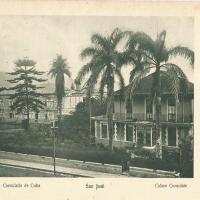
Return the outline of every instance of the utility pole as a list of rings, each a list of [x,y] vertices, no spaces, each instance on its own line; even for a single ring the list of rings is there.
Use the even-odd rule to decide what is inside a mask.
[[[51,128],[53,132],[53,159],[54,173],[54,177],[56,174],[56,134],[58,127],[58,121],[52,121],[51,124]]]

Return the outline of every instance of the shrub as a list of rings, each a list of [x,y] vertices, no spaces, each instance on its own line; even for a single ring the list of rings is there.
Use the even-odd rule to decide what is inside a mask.
[[[141,146],[136,146],[138,147],[135,147],[133,151],[135,155],[146,158],[154,159],[155,157],[155,151],[147,149],[142,148]]]
[[[137,158],[133,158],[130,163],[132,167],[133,166],[138,167],[149,168],[157,170],[160,169],[158,170],[175,171],[179,171],[179,165],[178,167],[177,163],[171,162],[167,162],[164,160],[163,160],[156,158],[150,158],[152,159],[147,158],[135,157]]]

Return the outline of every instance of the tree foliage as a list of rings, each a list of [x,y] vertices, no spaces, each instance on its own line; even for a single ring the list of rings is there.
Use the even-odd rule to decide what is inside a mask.
[[[89,143],[90,139],[89,133],[90,131],[89,130],[90,118],[89,120],[90,113],[88,105],[88,101],[85,101],[78,104],[77,103],[76,109],[71,115],[67,116],[64,117],[62,124],[63,124],[63,128],[62,129],[64,137],[72,139],[78,142],[84,142]],[[91,98],[91,105],[93,109],[92,110],[92,116],[96,116],[105,114],[106,110],[106,100],[101,100],[98,98]],[[92,127],[94,128],[94,123]]]
[[[59,118],[60,120],[62,113],[62,102],[63,98],[65,95],[65,75],[68,75],[66,76],[71,77],[71,74],[69,70],[69,66],[66,60],[66,59],[63,58],[62,55],[57,55],[57,56],[53,61],[51,69],[50,68],[49,73],[53,79],[54,76],[55,80],[55,91],[57,99],[58,108]]]
[[[160,145],[157,145],[158,149],[158,157],[162,157],[162,147],[160,135],[160,126],[161,104],[161,74],[165,77],[168,87],[173,95],[178,100],[180,93],[185,94],[187,91],[187,83],[188,81],[186,76],[182,70],[179,66],[173,63],[169,63],[169,58],[179,55],[189,60],[192,65],[194,64],[194,52],[188,48],[180,46],[174,47],[170,49],[166,48],[165,44],[166,34],[167,34],[165,30],[158,34],[156,40],[154,40],[146,34],[142,32],[130,33],[130,38],[127,43],[127,49],[125,53],[127,59],[130,64],[131,62],[134,67],[130,75],[130,82],[127,93],[127,99],[132,99],[135,91],[142,80],[150,71],[150,70],[154,69],[153,76],[153,80],[151,88],[151,102],[155,104],[155,126],[157,142]]]
[[[104,95],[105,89],[107,94],[107,112],[106,110],[108,120],[109,140],[109,144],[112,151],[113,147],[112,145],[113,133],[113,127],[112,122],[114,94],[114,85],[117,78],[119,81],[119,85],[123,92],[124,86],[124,81],[123,77],[121,73],[121,68],[122,64],[121,62],[122,54],[118,51],[117,46],[118,48],[119,43],[124,36],[124,33],[120,29],[116,28],[111,34],[107,36],[103,36],[97,33],[92,35],[91,40],[92,45],[84,49],[81,53],[81,57],[84,59],[89,57],[90,61],[85,65],[81,69],[76,79],[76,83],[80,83],[87,74],[89,74],[89,78],[87,80],[85,84],[85,88],[87,89],[87,96],[91,96],[94,90],[95,86],[99,86],[99,92],[101,97]],[[99,80],[99,85],[98,83]]]
[[[35,67],[35,63],[34,61],[27,58],[22,58],[24,59],[18,59],[15,63],[15,68],[14,72],[8,73],[14,77],[13,79],[7,80],[10,83],[15,85],[6,89],[9,90],[15,90],[14,94],[10,95],[9,99],[13,101],[12,105],[10,106],[11,110],[15,110],[17,115],[18,114],[23,114],[27,116],[27,129],[29,126],[29,113],[33,111],[34,112],[38,113],[40,110],[44,108],[44,102],[41,101],[40,98],[43,95],[36,90],[41,88],[43,88],[42,87],[35,85],[37,84],[35,83],[47,81],[44,79],[40,78],[40,76],[45,73],[43,72],[37,71]]]
[[[180,150],[180,169],[181,177],[190,178],[194,177],[193,176],[193,144],[194,141],[192,140],[194,139],[192,135],[189,135],[180,141],[182,142],[179,144]]]

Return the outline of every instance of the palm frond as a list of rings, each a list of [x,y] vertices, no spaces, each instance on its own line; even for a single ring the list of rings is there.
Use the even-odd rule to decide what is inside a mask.
[[[115,49],[118,44],[118,43],[127,35],[118,28],[115,28],[111,34],[110,38],[113,50],[114,49]]]
[[[71,77],[71,72],[70,74],[69,66],[66,59],[63,58],[61,54],[60,56],[59,53],[56,58],[53,61],[51,65],[51,69],[49,70],[48,75],[51,75],[51,77],[56,77],[59,73],[64,74],[65,74],[69,77]]]
[[[130,81],[126,94],[126,102],[134,97],[134,93],[137,88],[144,77],[149,73],[149,69],[148,68],[143,70],[137,71],[136,70],[134,77],[133,75],[133,79]]]
[[[92,47],[87,47],[89,48],[86,48],[82,51],[80,55],[82,59],[85,59],[87,57],[91,57],[95,55],[98,51],[98,50]]]
[[[115,72],[119,80],[119,84],[122,97],[124,94],[125,85],[124,78],[121,73],[120,69],[116,69]]]
[[[81,68],[75,80],[76,83],[80,84],[82,81],[82,80],[86,75],[87,74],[91,71],[92,65],[91,61],[90,63],[88,63],[81,67]]]
[[[53,67],[49,70],[48,75],[51,75],[51,79],[52,78],[56,76],[56,71]]]
[[[136,72],[140,70],[136,69],[138,68],[136,67],[132,69],[130,73],[129,82],[131,82],[134,78],[136,76]]]
[[[179,78],[184,78],[182,79],[188,80],[186,75],[183,71],[178,65],[171,63],[167,63],[163,65],[167,70],[170,69],[171,69],[177,74]]]
[[[176,55],[182,56],[188,60],[189,60],[192,66],[194,65],[194,51],[193,51],[190,49],[186,47],[181,46],[176,46],[178,47],[171,48],[168,52],[168,54],[171,58],[172,57],[178,56]]]
[[[100,86],[99,87],[99,91],[100,99],[102,99],[104,94],[104,89],[107,84],[108,79],[107,76],[107,72],[108,74],[107,68],[103,73],[101,77]]]
[[[66,68],[62,71],[64,71],[64,75],[65,74],[70,78],[71,77],[71,73],[69,69],[70,68]]]
[[[174,79],[177,79],[174,81],[176,85],[177,83],[178,85],[179,86],[174,85],[177,87],[176,91],[177,95],[176,95],[178,99],[178,95],[181,91],[183,93],[187,93],[187,87],[188,79],[186,75],[183,71],[179,66],[172,63],[166,63],[165,65],[164,63],[164,67],[168,70],[166,71],[170,77],[170,74],[172,77],[172,79],[174,75],[175,76]],[[171,82],[172,83],[173,85],[173,82]],[[170,73],[174,73],[172,74]]]
[[[93,93],[94,88],[97,83],[99,77],[101,73],[102,69],[99,67],[100,68],[96,68],[95,71],[94,69],[87,81],[85,85],[86,91],[86,95],[88,98],[91,94],[92,93]]]
[[[163,30],[160,34],[159,33],[155,42],[155,43],[159,43],[157,44],[158,50],[164,49],[163,48],[165,44],[166,34],[167,33],[166,30]]]
[[[176,73],[174,73],[173,69],[169,69],[169,70],[163,72],[162,75],[165,79],[164,85],[165,83],[167,87],[170,93],[170,94],[174,95],[175,99],[178,99],[179,96],[180,86],[179,82],[180,80]]]
[[[139,48],[147,50],[153,50],[154,48],[154,42],[150,36],[143,32],[135,32],[137,33],[133,33],[127,43],[127,47],[131,50],[132,49]]]
[[[91,42],[97,47],[99,47],[96,49],[109,49],[109,44],[108,40],[104,37],[97,33],[95,34],[93,34],[91,38]]]
[[[149,60],[155,64],[155,44],[151,37],[146,34],[147,33],[141,32],[137,32],[132,34],[131,35],[126,45],[126,51],[130,52],[130,56],[132,54],[131,58],[132,56],[133,61],[138,59],[138,56],[140,56],[146,60],[148,59]]]

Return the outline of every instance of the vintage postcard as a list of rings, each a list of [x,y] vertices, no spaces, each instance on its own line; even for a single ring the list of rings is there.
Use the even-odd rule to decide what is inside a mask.
[[[152,2],[127,1],[10,1],[1,3],[0,14],[0,171],[0,196],[2,200],[21,199],[54,199],[65,200],[114,198],[118,200],[135,198],[143,200],[153,198],[166,200],[174,197],[181,200],[187,199],[198,200],[200,196],[199,150],[200,140],[198,136],[199,113],[198,115],[200,60],[199,52],[200,46],[200,4],[196,2]]]

